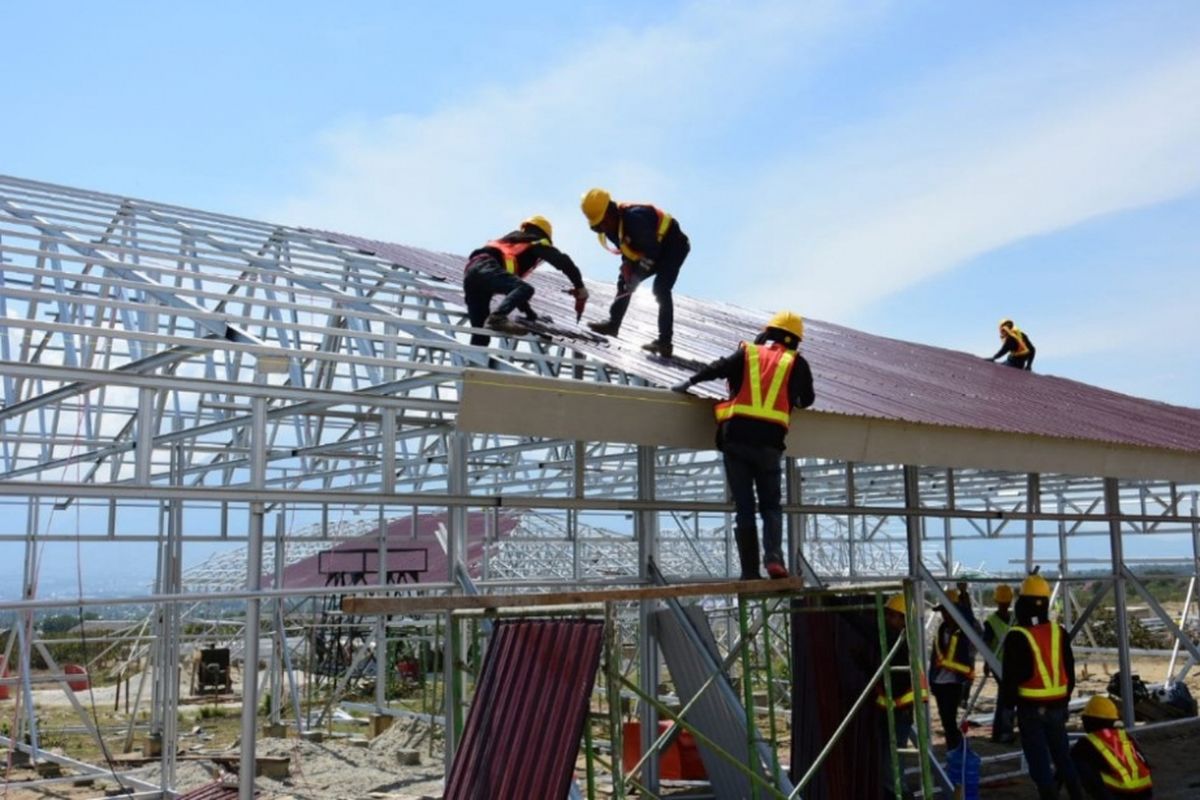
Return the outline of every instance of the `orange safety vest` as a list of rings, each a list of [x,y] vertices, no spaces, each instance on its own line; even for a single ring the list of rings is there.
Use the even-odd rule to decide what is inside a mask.
[[[1018,698],[1040,702],[1059,700],[1068,697],[1068,678],[1062,659],[1062,629],[1057,623],[1042,623],[1031,628],[1022,626],[1011,626],[1010,635],[1014,632],[1024,636],[1028,640],[1035,668],[1031,677],[1018,686]]]
[[[617,238],[619,245],[619,253],[629,260],[635,262],[641,261],[646,256],[633,248],[626,237],[623,228],[623,215],[619,215]],[[658,224],[656,230],[656,238],[658,242],[662,242],[670,226],[672,219],[671,215],[654,206],[650,206],[655,212],[658,218]],[[648,204],[621,203],[617,207],[623,212],[634,207]]]
[[[1008,328],[1008,332],[1004,337],[1014,339],[1018,347],[1009,353],[1009,357],[1020,357],[1028,355],[1030,351],[1025,335],[1019,328],[1012,326]]]
[[[788,428],[790,420],[790,399],[786,390],[796,353],[780,344],[759,345],[742,342],[740,346],[744,355],[744,371],[740,390],[736,396],[715,405],[715,416],[718,423],[736,417],[744,417],[772,422]]]
[[[1106,728],[1094,733],[1087,734],[1086,738],[1103,758],[1109,768],[1100,774],[1104,783],[1112,791],[1119,793],[1129,793],[1141,791],[1152,786],[1150,770],[1125,730]]]
[[[517,259],[524,251],[535,245],[551,245],[550,239],[541,239],[533,241],[511,242],[500,240],[493,240],[486,243],[483,247],[495,249],[502,254],[504,266],[507,272],[522,277],[531,273],[540,263],[540,259],[523,272],[519,271]]]
[[[914,690],[910,687],[908,691],[893,698],[893,708],[899,710],[912,706],[916,698]],[[882,680],[877,685],[875,703],[878,708],[886,710],[887,706],[887,699]],[[922,674],[922,687],[920,693],[920,702],[927,702],[929,691],[927,675]]]
[[[975,678],[974,663],[968,665],[954,660],[957,652],[960,632],[956,630],[950,637],[948,644],[947,652],[943,651],[940,645],[940,636],[934,636],[934,668],[943,668],[966,677],[969,682]]]

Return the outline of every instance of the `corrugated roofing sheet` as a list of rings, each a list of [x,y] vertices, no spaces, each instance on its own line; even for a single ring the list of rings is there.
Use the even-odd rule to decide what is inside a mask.
[[[444,797],[448,800],[529,800],[533,798],[567,798],[603,642],[603,622],[586,620],[521,620],[496,623],[464,731],[462,742],[448,776]]]
[[[818,410],[890,420],[1200,452],[1200,411],[1134,397],[1054,376],[1024,372],[988,362],[976,355],[877,336],[808,318],[802,352],[813,367]],[[732,351],[740,340],[755,335],[769,314],[687,297],[675,292],[676,358],[707,363]],[[620,339],[570,339],[572,348],[660,386],[668,386],[689,375],[693,369],[641,353],[639,346],[657,335],[655,306],[638,309],[635,304],[626,318]],[[445,290],[432,292],[445,300],[462,303],[461,280],[465,258],[329,232],[327,238],[445,282]],[[560,291],[567,285],[555,269],[543,268],[530,278],[537,291],[534,307],[550,314],[561,327],[576,329],[571,298]],[[616,266],[611,281],[586,280],[591,297],[586,319],[602,318],[613,297]],[[723,387],[708,383],[694,391],[718,397]],[[687,286],[687,265],[681,273],[681,285]],[[591,331],[579,326],[581,336],[588,337]]]

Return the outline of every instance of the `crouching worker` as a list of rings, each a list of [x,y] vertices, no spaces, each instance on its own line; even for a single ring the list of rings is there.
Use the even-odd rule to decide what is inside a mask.
[[[476,328],[485,326],[504,333],[520,333],[524,329],[509,320],[509,313],[518,308],[527,321],[550,320],[535,313],[529,303],[535,292],[534,287],[524,280],[544,260],[562,272],[574,286],[571,292],[578,300],[586,300],[587,294],[580,271],[570,257],[553,246],[551,224],[545,217],[538,215],[524,220],[518,230],[491,241],[472,252],[465,267],[463,286],[470,324]],[[470,344],[485,347],[489,341],[487,334],[472,334]],[[498,294],[506,295],[493,313],[490,309],[491,299]]]
[[[1102,695],[1094,695],[1086,704],[1081,717],[1086,737],[1077,741],[1071,749],[1071,757],[1084,789],[1093,800],[1149,800],[1152,796],[1152,782],[1149,764],[1133,740],[1124,729],[1118,727],[1118,711],[1112,700]]]
[[[727,481],[735,507],[735,536],[743,581],[761,578],[756,508],[762,517],[764,562],[770,578],[781,579],[789,576],[782,549],[783,526],[781,504],[782,478],[781,464],[792,408],[806,408],[814,402],[813,378],[807,361],[796,352],[805,330],[801,316],[787,311],[776,313],[753,343],[742,342],[737,351],[700,369],[692,377],[671,387],[674,392],[686,393],[693,384],[719,378],[727,380],[730,398],[716,405],[717,448],[722,453]]]

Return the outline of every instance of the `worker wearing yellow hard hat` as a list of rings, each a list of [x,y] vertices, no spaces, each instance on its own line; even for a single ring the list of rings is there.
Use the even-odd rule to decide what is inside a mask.
[[[911,670],[905,669],[896,669],[890,672],[891,702],[882,679],[875,686],[875,704],[880,713],[880,724],[884,726],[881,739],[890,746],[884,746],[883,777],[884,797],[908,797],[904,784],[903,770],[897,772],[886,727],[888,718],[886,713],[891,706],[896,746],[902,748],[906,747],[912,733],[914,720],[914,708],[917,702],[926,703],[928,698],[928,681],[924,680],[921,691],[914,693]],[[905,636],[906,622],[906,603],[903,594],[895,594],[886,601],[884,609],[887,651],[897,646],[890,665],[897,668],[910,666],[909,651]],[[901,782],[901,795],[893,794],[897,779]]]
[[[590,228],[596,232],[603,247],[622,257],[617,286],[617,293],[606,320],[588,323],[591,329],[606,336],[617,336],[635,290],[642,280],[653,277],[653,292],[658,305],[658,338],[642,346],[649,352],[668,358],[673,355],[673,305],[672,290],[682,266],[690,251],[690,242],[673,216],[652,205],[614,202],[606,189],[594,188],[584,193],[581,200],[581,209]]]
[[[957,748],[962,744],[962,735],[958,722],[958,711],[967,697],[975,675],[976,651],[967,635],[963,633],[958,623],[942,603],[934,607],[942,612],[942,620],[933,638],[930,655],[930,678],[931,690],[937,706],[948,752]],[[966,581],[959,581],[956,588],[946,589],[946,596],[977,633],[979,626],[974,613]]]
[[[1016,327],[1011,318],[1002,318],[999,323],[999,335],[1002,341],[1001,348],[988,360],[993,361],[1006,355],[1005,366],[1030,371],[1037,351],[1027,333]]]
[[[1153,787],[1150,764],[1132,737],[1120,725],[1117,707],[1111,699],[1102,695],[1093,695],[1080,713],[1085,735],[1077,741],[1071,749],[1070,754],[1083,787],[1092,798],[1133,798],[1144,800],[1153,796]]]
[[[754,343],[742,342],[736,351],[698,370],[689,378],[671,387],[673,391],[686,393],[691,386],[707,380],[726,379],[730,398],[715,405],[717,426],[716,445],[723,455],[726,477],[735,507],[735,535],[743,579],[758,579],[760,565],[756,510],[763,522],[763,562],[771,578],[788,577],[782,546],[782,513],[781,508],[782,456],[792,408],[808,408],[815,399],[811,369],[797,349],[805,331],[801,316],[789,311],[780,311],[768,321]]]
[[[993,600],[997,608],[985,618],[983,626],[984,640],[998,659],[1002,661],[1004,640],[1013,622],[1013,616],[1010,608],[1015,593],[1009,584],[998,584],[993,591]],[[997,705],[994,712],[991,741],[1006,744],[1015,742],[1013,709]],[[985,661],[984,669],[985,681],[991,674],[990,668]]]
[[[548,317],[538,315],[529,304],[535,290],[525,279],[543,260],[560,270],[570,280],[579,310],[588,296],[580,271],[570,257],[552,245],[553,226],[544,216],[534,215],[522,221],[518,229],[491,241],[472,252],[465,267],[463,285],[469,321],[473,328],[487,327],[505,333],[519,333],[527,330],[508,319],[513,309],[519,309],[527,322],[550,322]],[[483,333],[472,333],[470,341],[471,345],[486,346],[490,337]],[[500,293],[505,297],[493,312],[490,308],[492,297]]]
[[[1060,784],[1064,784],[1071,800],[1083,800],[1083,791],[1070,755],[1067,731],[1068,704],[1075,685],[1074,657],[1069,635],[1063,627],[1050,619],[1051,587],[1045,578],[1035,572],[1023,581],[1014,608],[1016,624],[1011,627],[1005,639],[998,705],[1015,709],[1022,747],[1030,776],[1037,788],[1040,798],[1057,798]]]

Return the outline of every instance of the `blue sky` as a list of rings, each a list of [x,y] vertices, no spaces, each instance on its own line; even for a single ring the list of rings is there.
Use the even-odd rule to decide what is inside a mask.
[[[521,3],[114,2],[9,3],[1,13],[9,71],[0,136],[0,172],[275,221],[329,228],[463,254],[533,212],[552,217],[558,241],[593,279],[612,280],[616,266],[587,232],[576,204],[583,189],[601,184],[619,197],[656,202],[680,219],[694,246],[677,291],[771,311],[781,307],[869,331],[989,355],[996,349],[995,320],[1010,315],[1035,338],[1039,370],[1165,401],[1200,407],[1200,366],[1192,323],[1200,301],[1200,4],[1185,2],[980,3],[836,1]]]
[[[11,5],[5,9],[6,55],[23,76],[6,88],[6,124],[0,127],[0,170],[7,173],[284,222],[326,227],[462,253],[534,211],[557,222],[557,238],[592,278],[610,279],[614,265],[587,234],[576,206],[578,194],[592,184],[660,204],[682,221],[695,246],[678,290],[769,310],[783,304],[813,317],[982,354],[994,351],[996,318],[1012,315],[1038,343],[1040,370],[1167,401],[1200,406],[1200,376],[1188,325],[1199,300],[1200,225],[1200,7],[1193,3],[1101,3],[767,2],[442,4],[390,3],[56,3]]]

